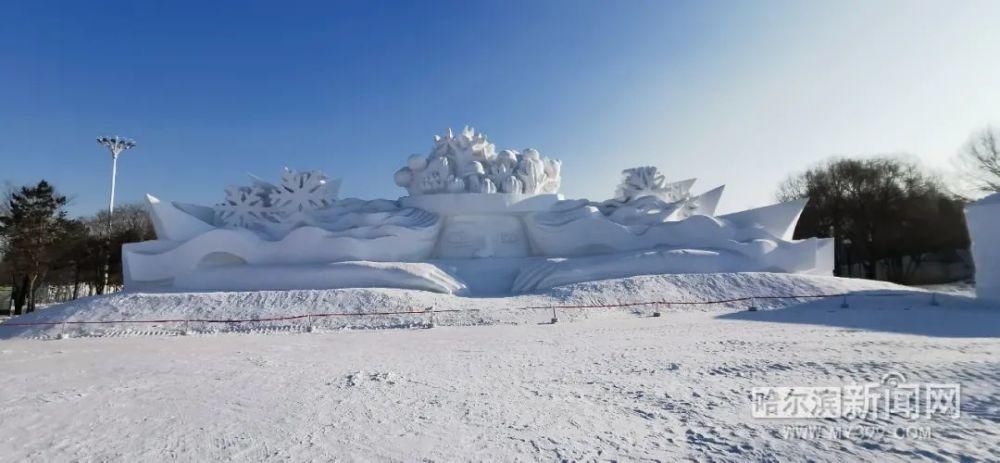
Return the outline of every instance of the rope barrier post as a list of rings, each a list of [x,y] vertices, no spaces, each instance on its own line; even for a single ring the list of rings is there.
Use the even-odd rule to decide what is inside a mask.
[[[747,310],[751,312],[754,312],[759,310],[757,306],[758,305],[756,299],[757,298],[751,297],[750,300],[750,305]]]
[[[57,336],[58,339],[68,339],[70,336],[67,330],[66,323],[64,323],[66,322],[60,323],[60,331]]]
[[[433,307],[434,306],[430,306],[425,309],[425,312],[430,314],[430,320],[428,326],[428,328],[432,328],[436,327],[436,323],[435,314]]]
[[[654,311],[652,315],[654,318],[662,316],[661,315],[661,313],[659,309],[659,305],[655,305],[654,307]],[[665,304],[669,309],[669,303],[665,303]]]
[[[842,294],[842,301],[840,307],[840,308],[845,309],[849,308],[850,306],[848,302],[847,293]]]
[[[315,332],[315,327],[313,323],[313,318],[311,314],[307,314],[307,332]]]
[[[186,336],[192,334],[191,330],[190,329],[190,323],[189,319],[185,318],[184,321],[182,334]]]
[[[937,298],[937,294],[938,293],[934,292],[931,294],[931,298],[930,305],[933,306],[939,306],[940,304]]]
[[[552,313],[551,324],[556,324],[558,321],[557,313],[556,311],[556,307],[554,306],[552,306]]]

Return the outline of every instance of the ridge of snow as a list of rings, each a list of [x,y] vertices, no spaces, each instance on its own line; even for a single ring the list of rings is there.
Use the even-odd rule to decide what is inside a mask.
[[[743,273],[683,274],[648,275],[563,285],[539,293],[505,297],[466,297],[415,290],[379,288],[229,292],[174,292],[152,293],[126,292],[83,298],[10,319],[7,323],[45,323],[180,319],[250,319],[328,313],[362,314],[380,312],[436,310],[453,310],[457,312],[435,313],[432,321],[424,314],[316,317],[312,319],[269,323],[266,327],[307,328],[358,328],[371,329],[420,326],[430,323],[441,325],[527,324],[550,321],[552,310],[519,308],[558,305],[594,305],[649,301],[709,301],[758,296],[818,295],[865,291],[921,291],[885,282],[810,275],[747,272]],[[180,327],[178,323],[144,324],[82,324],[0,327],[0,339],[19,337],[54,337],[69,331],[74,335],[104,335],[135,331],[158,333],[190,329],[201,331],[261,328],[253,323],[240,326],[200,322],[193,326]],[[722,308],[746,308],[746,301],[719,305],[641,306],[618,308],[558,309],[560,321],[670,310],[708,310]],[[769,307],[787,306],[801,301],[799,299],[757,301]]]

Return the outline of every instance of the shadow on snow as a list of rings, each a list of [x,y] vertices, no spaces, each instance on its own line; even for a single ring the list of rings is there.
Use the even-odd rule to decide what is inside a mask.
[[[938,337],[965,338],[1000,338],[1000,307],[980,302],[973,298],[913,291],[862,291],[849,294],[847,298],[848,307],[842,308],[844,300],[840,297],[809,301],[772,309],[764,309],[757,311],[744,311],[719,315],[716,319],[827,326],[849,329]],[[936,298],[937,305],[932,304],[932,297]]]

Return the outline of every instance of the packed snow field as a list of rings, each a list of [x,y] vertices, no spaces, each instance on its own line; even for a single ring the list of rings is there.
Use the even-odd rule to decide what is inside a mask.
[[[22,332],[0,343],[0,367],[6,383],[0,392],[0,459],[7,461],[126,460],[238,461],[369,460],[407,461],[502,460],[558,460],[873,461],[967,461],[1000,459],[1000,310],[955,295],[939,295],[937,306],[930,305],[930,294],[872,282],[730,275],[643,277],[597,283],[600,295],[577,285],[510,304],[679,297],[694,299],[743,291],[856,290],[845,309],[840,298],[800,301],[751,313],[734,306],[665,308],[661,317],[648,316],[651,309],[567,312],[557,324],[547,324],[550,314],[528,311],[496,316],[490,326],[437,326],[430,329],[343,330],[266,336],[237,334],[84,338],[52,341],[19,338],[45,334]],[[961,384],[961,417],[775,420],[751,417],[751,388],[762,386],[836,386],[879,381],[888,373],[903,374],[909,382]],[[372,306],[403,302],[445,304],[444,295],[367,290]],[[39,312],[35,317],[83,316],[83,307],[99,311],[99,317],[122,317],[93,300]],[[216,309],[231,313],[244,297],[218,292]],[[848,435],[806,434],[801,429],[854,427]],[[156,310],[181,310],[177,304],[192,295],[173,294]],[[496,304],[498,299],[454,299],[463,304]],[[366,291],[321,296],[351,299]],[[455,324],[478,321],[456,315]],[[276,302],[278,294],[260,296]],[[121,302],[139,295],[121,295]]]
[[[450,325],[532,324],[552,320],[552,311],[543,308],[555,305],[577,305],[596,306],[649,301],[699,302],[758,296],[826,295],[853,292],[898,292],[912,289],[884,282],[816,276],[774,273],[718,273],[714,274],[678,274],[639,276],[566,285],[534,294],[506,297],[463,297],[417,290],[371,288],[314,290],[224,292],[121,293],[81,299],[22,316],[0,329],[0,338],[23,337],[48,338],[64,336],[148,334],[166,334],[188,332],[304,330],[311,326],[318,329],[419,327],[429,324]],[[556,315],[560,320],[569,321],[589,318],[630,317],[655,311],[702,310],[709,306],[648,305],[623,308],[558,309]],[[319,317],[261,323],[206,323],[202,322],[124,323],[91,324],[95,322],[164,320],[239,320],[284,317],[323,313],[351,314],[347,316]],[[756,305],[777,307],[807,300],[794,298],[786,300],[759,300]],[[380,312],[424,311],[429,309],[438,312],[431,318],[429,314],[373,315]],[[747,308],[750,300],[715,306],[733,309]],[[12,326],[16,324],[44,323],[40,325]]]

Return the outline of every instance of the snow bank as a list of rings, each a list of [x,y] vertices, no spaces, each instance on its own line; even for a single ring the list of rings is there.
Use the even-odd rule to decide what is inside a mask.
[[[755,296],[809,295],[878,290],[910,290],[891,283],[821,276],[771,273],[718,273],[714,274],[683,274],[642,276],[587,282],[555,287],[542,293],[507,297],[466,297],[415,290],[372,288],[235,292],[197,292],[144,293],[128,292],[85,298],[12,319],[7,323],[18,323],[141,320],[254,319],[324,313],[356,314],[349,315],[256,324],[152,323],[81,324],[36,326],[7,326],[0,329],[0,337],[47,337],[68,332],[73,335],[111,335],[131,332],[152,333],[175,333],[181,330],[207,331],[282,327],[286,329],[304,329],[310,325],[319,328],[379,328],[421,326],[432,322],[439,325],[529,324],[550,321],[553,311],[539,308],[554,305],[611,305],[626,302],[657,301],[709,301]],[[560,322],[596,317],[629,316],[634,313],[650,313],[654,310],[704,310],[721,306],[640,306],[619,308],[558,309]],[[429,308],[451,312],[428,314],[362,315],[383,312],[422,311]],[[797,300],[758,301],[773,306],[793,305]],[[722,307],[745,307],[747,303],[733,303]]]

